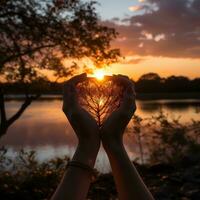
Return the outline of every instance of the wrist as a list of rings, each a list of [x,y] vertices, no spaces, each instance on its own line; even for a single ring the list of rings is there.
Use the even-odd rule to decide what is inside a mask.
[[[98,130],[94,130],[95,128],[93,129],[94,131],[89,133],[89,131],[86,133],[77,134],[78,136],[78,147],[81,148],[86,151],[88,150],[89,151],[98,151],[100,147],[100,139],[99,135]]]
[[[84,152],[89,154],[90,153],[94,152],[95,154],[97,151],[97,154],[100,147],[100,141],[88,140],[79,140],[78,144],[77,149],[79,149]]]
[[[120,150],[124,148],[123,141],[123,140],[119,138],[119,139],[114,138],[110,140],[102,140],[102,142],[103,146],[106,151],[116,151]]]
[[[75,153],[72,160],[75,161],[80,162],[89,166],[93,168],[93,167],[95,163],[96,159],[100,146],[100,144],[98,145],[91,144],[88,142],[86,143],[82,141],[80,142],[79,142]]]

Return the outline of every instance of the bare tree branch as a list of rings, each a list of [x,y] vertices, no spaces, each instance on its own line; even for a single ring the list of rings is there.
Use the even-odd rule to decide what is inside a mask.
[[[11,118],[7,120],[8,126],[9,126],[17,120],[23,113],[26,109],[32,102],[32,101],[37,99],[41,96],[39,95],[35,95],[37,96],[31,96],[26,98],[24,102],[16,113],[11,117],[9,117]]]
[[[80,105],[88,111],[96,120],[100,128],[103,122],[111,112],[119,107],[120,100],[121,96],[121,89],[112,82],[111,81],[105,82],[100,82],[89,80],[84,83],[81,84],[77,86],[78,92],[78,96]]]
[[[3,90],[4,89],[0,88],[0,106],[1,120],[1,125],[6,122],[6,116],[5,105],[5,101],[4,97]]]

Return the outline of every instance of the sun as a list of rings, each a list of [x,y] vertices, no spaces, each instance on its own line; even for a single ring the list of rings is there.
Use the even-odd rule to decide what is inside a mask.
[[[93,75],[96,79],[100,81],[104,79],[105,73],[105,71],[101,69],[97,69],[99,70],[95,70]]]

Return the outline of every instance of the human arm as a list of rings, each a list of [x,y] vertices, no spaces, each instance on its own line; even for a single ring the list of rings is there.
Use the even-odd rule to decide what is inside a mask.
[[[135,95],[133,83],[126,77],[121,75],[113,76],[113,81],[123,86],[124,90],[123,94],[122,101],[119,108],[111,114],[108,118],[103,124],[100,132],[104,148],[108,156],[111,166],[113,172],[114,178],[119,195],[119,199],[124,200],[131,200],[135,199],[146,200],[152,200],[153,198],[151,194],[143,182],[135,167],[129,158],[123,144],[123,136],[125,129],[136,109],[135,100]]]
[[[76,92],[75,87],[78,83],[83,81],[87,78],[85,73],[81,75],[76,76],[71,79],[64,84],[63,106],[63,110],[76,134],[78,138],[78,146],[74,155],[72,161],[78,162],[91,168],[93,168],[100,145],[99,131],[97,123],[89,113],[79,106]],[[58,187],[51,200],[81,200],[85,199],[88,191],[92,176],[92,175],[88,170],[78,167],[73,166],[69,166],[66,171]]]

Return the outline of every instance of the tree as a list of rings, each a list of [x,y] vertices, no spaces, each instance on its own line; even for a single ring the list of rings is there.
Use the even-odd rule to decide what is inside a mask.
[[[190,82],[191,90],[191,92],[199,92],[200,90],[200,78],[196,78]]]
[[[136,91],[142,93],[161,92],[162,90],[162,82],[163,80],[158,74],[154,73],[148,73],[143,75],[142,75],[136,83]]]
[[[104,26],[99,23],[99,19],[94,7],[95,2],[84,3],[79,0],[75,0],[59,1],[54,1],[50,0],[43,2],[36,0],[9,0],[0,2],[0,78],[1,82],[0,87],[0,111],[1,115],[0,136],[6,133],[9,126],[17,120],[31,103],[35,99],[39,98],[40,93],[32,94],[31,87],[31,83],[41,80],[48,79],[43,70],[49,70],[57,80],[61,77],[66,77],[73,74],[78,67],[77,60],[84,58],[88,58],[97,66],[101,66],[105,64],[109,64],[116,61],[119,55],[119,49],[110,49],[110,42],[117,34],[114,29]],[[6,88],[3,88],[3,82],[20,83],[25,94],[24,102],[16,113],[8,119],[6,114],[5,103],[5,98]],[[74,62],[66,68],[62,62],[64,58],[72,59]]]
[[[108,116],[110,114],[117,108],[119,107],[122,94],[122,87],[121,87],[116,84],[111,80],[106,80],[106,82],[100,82],[94,78],[89,78],[88,80],[83,83],[79,84],[77,88],[78,92],[78,97],[80,105],[90,112],[96,120],[100,128],[101,126],[104,121]]]
[[[159,75],[155,73],[149,73],[142,75],[139,79],[139,81],[147,80],[152,81],[150,80],[155,81],[160,81],[160,79],[161,79]]]
[[[165,84],[165,88],[167,92],[191,92],[190,84],[190,80],[186,77],[182,76],[171,76],[167,78],[166,77]]]

